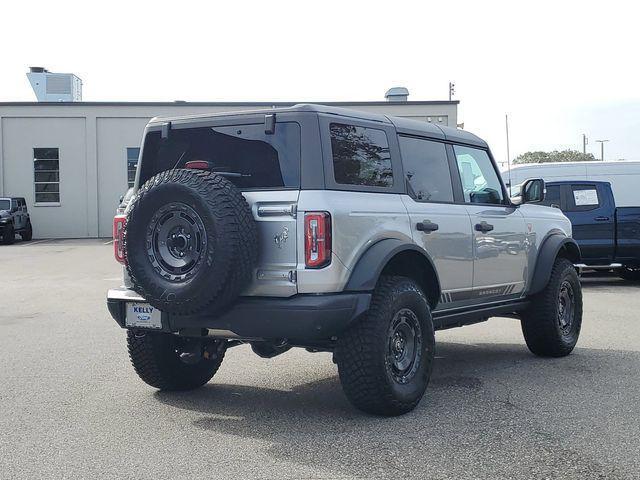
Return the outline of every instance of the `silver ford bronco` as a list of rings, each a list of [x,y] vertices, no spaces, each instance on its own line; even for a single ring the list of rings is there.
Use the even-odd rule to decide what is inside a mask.
[[[145,130],[135,182],[114,219],[115,258],[124,265],[124,286],[108,291],[108,311],[126,332],[131,362],[142,380],[160,390],[187,390],[206,384],[217,371],[228,348],[248,343],[255,353],[267,359],[298,346],[312,352],[331,351],[347,398],[360,410],[379,415],[400,415],[413,409],[423,396],[431,374],[435,349],[434,331],[483,321],[495,315],[520,319],[526,345],[537,356],[560,357],[571,353],[579,337],[582,315],[582,293],[575,265],[581,254],[571,235],[571,224],[559,209],[536,205],[544,199],[544,182],[538,178],[525,182],[517,205],[509,198],[486,142],[469,133],[413,120],[316,105],[299,105],[287,108],[210,115],[152,119]]]

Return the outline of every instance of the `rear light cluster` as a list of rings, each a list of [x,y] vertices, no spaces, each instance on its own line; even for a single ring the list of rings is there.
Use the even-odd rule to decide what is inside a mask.
[[[124,243],[124,233],[126,225],[126,215],[119,214],[114,217],[113,224],[113,242],[115,259],[121,264],[125,264]]]
[[[331,261],[331,215],[327,212],[307,212],[304,217],[305,233],[305,264],[307,268],[312,268],[316,269],[326,267]]]

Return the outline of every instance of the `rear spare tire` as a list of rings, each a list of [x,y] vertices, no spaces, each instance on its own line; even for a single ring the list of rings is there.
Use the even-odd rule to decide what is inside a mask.
[[[212,172],[184,169],[176,169],[157,174],[143,185],[127,209],[127,222],[124,238],[124,248],[127,271],[132,280],[134,290],[144,297],[151,305],[162,311],[177,314],[192,314],[206,310],[209,314],[227,306],[251,280],[257,259],[258,245],[257,228],[248,204],[239,190],[225,178]]]

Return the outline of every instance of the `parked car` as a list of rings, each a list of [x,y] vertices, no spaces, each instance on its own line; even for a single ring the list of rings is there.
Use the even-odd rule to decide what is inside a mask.
[[[511,171],[502,171],[503,178],[511,192],[511,196],[517,196],[522,182],[529,178],[543,178],[547,183],[561,181],[602,181],[609,182],[619,207],[628,206],[635,206],[639,204],[638,184],[640,184],[640,161],[588,161],[586,162],[557,162],[537,164],[526,164],[512,166]]]
[[[633,280],[640,280],[640,206],[628,207],[617,207],[610,183],[605,181],[570,181],[550,182],[546,184],[546,198],[542,203],[560,208],[572,223],[573,237],[578,243],[582,256],[581,266],[593,268],[615,268],[622,278]],[[635,197],[640,201],[640,194]]]
[[[23,240],[28,241],[32,239],[33,231],[32,226],[25,199],[21,197],[4,197],[0,199],[0,236],[3,244],[12,244],[15,240],[15,235],[19,234]]]
[[[323,106],[299,105],[291,108],[151,120],[146,129],[134,187],[114,219],[114,248],[116,259],[124,265],[124,286],[107,292],[107,306],[117,324],[126,329],[130,358],[139,377],[154,388],[185,391],[208,383],[220,366],[227,348],[249,343],[256,354],[269,358],[295,347],[332,352],[347,398],[358,408],[378,415],[398,415],[412,410],[421,399],[431,376],[435,349],[434,331],[483,321],[493,316],[512,316],[520,320],[527,346],[536,355],[558,357],[571,353],[579,337],[582,315],[582,293],[574,263],[580,263],[580,249],[571,237],[571,224],[559,209],[538,205],[544,198],[544,181],[532,180],[526,184],[521,205],[511,203],[487,144],[471,133],[412,120]]]

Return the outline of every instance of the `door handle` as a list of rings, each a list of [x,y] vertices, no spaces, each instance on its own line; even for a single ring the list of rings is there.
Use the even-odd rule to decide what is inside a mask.
[[[595,217],[594,221],[608,221],[609,219],[609,217],[603,216],[602,216]]]
[[[485,221],[480,222],[482,223],[475,224],[475,230],[484,233],[486,233],[493,230],[494,226],[490,224],[489,224]]]
[[[425,220],[422,222],[418,222],[416,226],[417,230],[423,232],[427,234],[437,230],[439,229],[439,225],[435,223],[433,223],[429,220]]]

